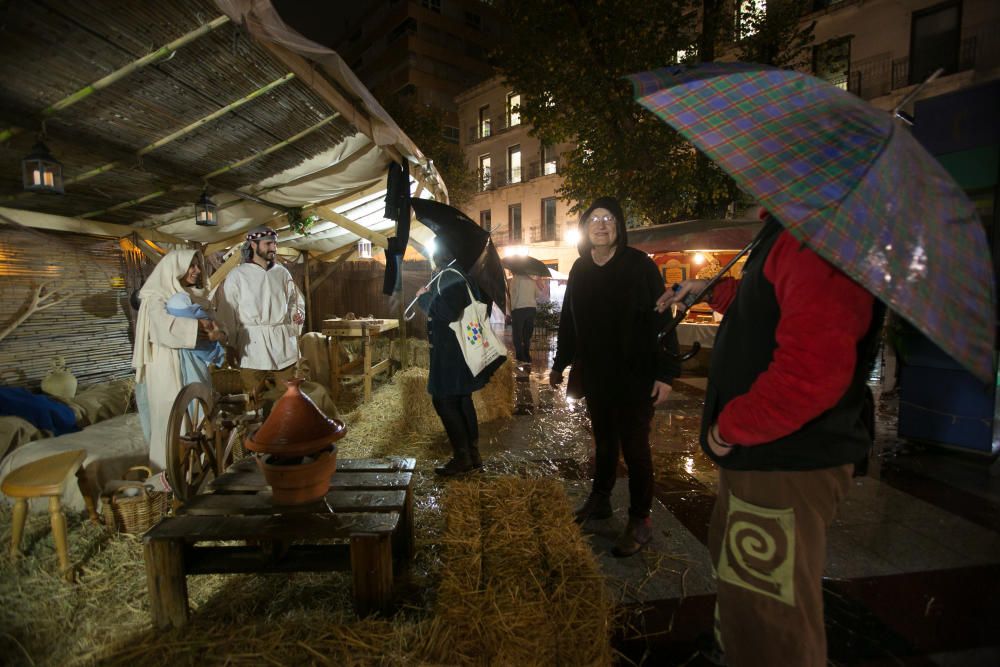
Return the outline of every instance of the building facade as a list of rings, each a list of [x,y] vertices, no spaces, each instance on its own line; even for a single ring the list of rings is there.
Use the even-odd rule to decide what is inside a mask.
[[[530,135],[531,127],[520,120],[521,95],[508,88],[499,77],[494,77],[456,96],[461,137],[460,144],[469,169],[477,175],[478,192],[463,208],[464,212],[490,232],[501,254],[528,254],[566,274],[578,255],[576,245],[577,217],[568,213],[573,203],[559,199],[558,191],[562,184],[561,170],[564,153],[573,148],[572,144],[545,145],[537,138]]]
[[[459,141],[455,95],[492,76],[493,72],[486,60],[487,49],[496,40],[500,25],[492,6],[478,0],[379,0],[338,42],[335,49],[377,99],[385,101],[397,96],[412,96],[418,103],[438,109],[443,113],[446,137],[455,143]]]

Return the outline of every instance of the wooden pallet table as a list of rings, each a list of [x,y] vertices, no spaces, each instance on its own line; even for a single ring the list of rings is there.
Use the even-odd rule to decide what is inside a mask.
[[[186,578],[190,575],[217,573],[271,573],[309,571],[352,571],[355,606],[360,616],[387,610],[392,597],[394,565],[401,567],[410,561],[414,550],[412,481],[415,459],[409,458],[339,460],[328,494],[319,502],[296,506],[273,506],[269,488],[252,458],[240,461],[211,483],[209,492],[199,495],[147,532],[143,539],[152,621],[157,628],[178,627],[187,623],[189,612]],[[240,545],[204,544],[239,540]]]
[[[335,396],[339,391],[339,378],[344,377],[355,377],[363,379],[364,401],[370,400],[371,395],[372,379],[375,375],[389,368],[391,360],[387,358],[372,363],[373,340],[383,333],[399,328],[399,319],[350,320],[342,319],[328,319],[323,322],[322,332],[327,338],[329,356],[331,389]],[[360,340],[362,348],[360,358],[361,372],[347,372],[353,369],[356,364],[342,365],[340,358],[341,341]]]

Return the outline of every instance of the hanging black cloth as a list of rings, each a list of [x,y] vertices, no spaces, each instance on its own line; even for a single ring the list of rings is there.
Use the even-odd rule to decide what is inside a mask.
[[[388,239],[390,245],[385,250],[386,268],[383,286],[383,294],[390,295],[400,286],[402,257],[408,243],[410,223],[410,186],[408,161],[404,160],[401,165],[393,161],[388,167],[386,202],[384,217],[396,222],[396,235]]]

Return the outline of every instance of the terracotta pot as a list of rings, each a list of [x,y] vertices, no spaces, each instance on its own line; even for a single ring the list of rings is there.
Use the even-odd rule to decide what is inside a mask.
[[[316,501],[325,496],[330,487],[331,478],[336,469],[336,446],[331,446],[329,450],[314,455],[314,460],[303,463],[290,463],[272,455],[259,455],[255,457],[259,467],[272,490],[273,503],[277,505],[298,505]],[[296,461],[299,457],[294,457],[291,461]]]
[[[269,416],[252,437],[248,437],[245,442],[246,448],[252,451],[285,457],[304,456],[323,449],[344,436],[346,428],[342,421],[328,418],[309,397],[302,393],[299,386],[303,380],[298,378],[286,381],[288,389],[274,405]]]

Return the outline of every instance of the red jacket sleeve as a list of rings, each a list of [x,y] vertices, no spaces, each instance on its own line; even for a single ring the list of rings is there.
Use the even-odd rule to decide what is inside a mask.
[[[874,300],[871,294],[785,231],[777,239],[765,263],[764,275],[773,284],[781,315],[776,330],[777,345],[770,365],[755,381],[748,392],[731,400],[721,412],[718,421],[720,435],[725,441],[746,446],[766,443],[790,434],[835,405],[847,390],[855,370],[858,344],[870,326]]]
[[[735,296],[739,281],[730,277],[727,277],[719,281],[712,290],[711,297],[708,304],[714,311],[724,314]]]

